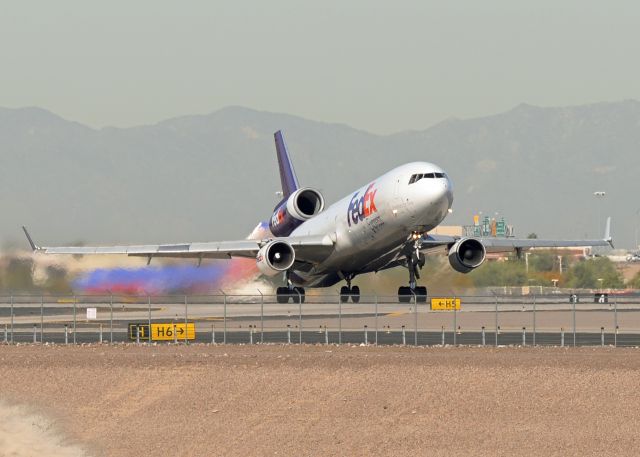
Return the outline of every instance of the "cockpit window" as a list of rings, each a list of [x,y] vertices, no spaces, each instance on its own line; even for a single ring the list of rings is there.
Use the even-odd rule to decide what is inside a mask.
[[[446,177],[445,173],[439,172],[431,172],[433,173],[415,174],[410,177],[409,184],[412,184],[424,178],[446,178]]]

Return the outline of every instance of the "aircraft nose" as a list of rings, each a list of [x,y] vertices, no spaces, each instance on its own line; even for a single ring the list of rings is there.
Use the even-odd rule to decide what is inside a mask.
[[[444,194],[444,199],[445,197],[448,203],[448,208],[449,210],[452,206],[453,202],[453,185],[450,179],[447,176],[446,180]]]

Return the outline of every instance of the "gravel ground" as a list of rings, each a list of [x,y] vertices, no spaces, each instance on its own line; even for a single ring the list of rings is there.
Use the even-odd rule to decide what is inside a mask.
[[[208,456],[260,455],[300,456],[365,455],[493,456],[500,455],[637,455],[640,448],[640,349],[583,348],[447,348],[299,346],[137,346],[131,345],[70,347],[64,346],[0,346],[0,456],[53,455],[131,456],[135,455]],[[24,444],[36,441],[46,452]]]

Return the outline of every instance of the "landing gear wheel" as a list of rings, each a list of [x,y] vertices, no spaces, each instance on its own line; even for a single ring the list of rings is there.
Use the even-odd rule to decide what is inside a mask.
[[[351,289],[351,298],[353,303],[356,304],[360,302],[360,290],[358,286],[353,286]]]
[[[420,303],[426,303],[427,299],[427,288],[424,286],[417,286],[414,290],[416,297],[417,302]]]
[[[290,295],[294,303],[304,303],[305,301],[305,289],[301,287],[294,287],[293,289],[288,291],[289,297]]]
[[[400,303],[409,303],[411,300],[412,295],[410,287],[402,286],[398,288],[398,299]]]
[[[276,290],[276,295],[277,303],[284,304],[284,303],[288,303],[289,299],[289,289],[286,287],[278,287]]]
[[[340,302],[342,303],[346,303],[349,299],[350,294],[350,290],[349,287],[345,286],[342,286],[340,290]]]

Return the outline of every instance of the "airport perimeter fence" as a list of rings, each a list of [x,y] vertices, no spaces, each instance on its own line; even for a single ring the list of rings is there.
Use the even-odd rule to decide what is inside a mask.
[[[431,296],[424,303],[413,298],[407,303],[399,303],[397,296],[361,296],[359,303],[344,302],[339,295],[307,295],[302,303],[298,300],[278,304],[276,296],[264,294],[251,295],[222,294],[218,295],[162,296],[80,296],[44,296],[20,295],[0,296],[0,343],[59,343],[63,344],[132,342],[244,344],[275,343],[413,345],[465,345],[640,346],[640,295],[574,296],[567,294],[512,296],[460,296],[460,309],[432,310]]]

